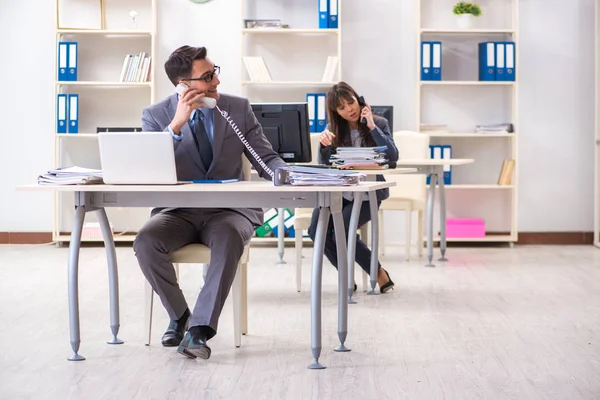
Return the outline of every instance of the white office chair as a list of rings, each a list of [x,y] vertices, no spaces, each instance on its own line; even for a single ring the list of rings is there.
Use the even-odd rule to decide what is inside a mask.
[[[232,287],[234,323],[234,342],[236,347],[241,347],[241,335],[247,333],[247,265],[249,261],[249,244],[245,246],[244,251],[240,259]],[[210,263],[211,253],[210,248],[202,244],[190,244],[176,251],[171,254],[171,259],[174,265],[176,275],[179,282],[179,264],[204,264],[204,269],[203,273],[205,278],[208,265]],[[147,280],[145,281],[146,295],[146,317],[147,341],[146,346],[151,344],[152,319],[154,292]],[[250,180],[251,165],[244,155],[242,160],[244,175],[244,180]]]
[[[296,288],[299,293],[301,290],[302,268],[302,257],[303,239],[304,231],[309,228],[312,216],[313,209],[309,208],[298,208],[294,210],[295,217],[294,221],[295,239],[296,263]],[[320,140],[320,134],[311,134],[311,144],[312,160],[310,164],[318,164],[318,152]],[[362,239],[365,240],[367,236],[368,225],[366,223],[359,231]],[[368,283],[368,275],[363,275],[363,290],[370,290],[370,286]]]
[[[379,211],[379,234],[380,240],[379,247],[381,256],[385,253],[384,226],[383,210],[400,210],[405,211],[405,228],[406,242],[405,246],[406,260],[410,260],[412,229],[412,218],[413,212],[417,212],[417,248],[418,256],[422,256],[424,244],[423,236],[424,214],[426,199],[426,177],[421,174],[408,174],[404,175],[386,175],[385,180],[396,182],[396,186],[390,187],[390,197],[382,202]],[[393,132],[394,141],[399,151],[399,158],[429,158],[429,148],[430,138],[428,134],[408,131]]]

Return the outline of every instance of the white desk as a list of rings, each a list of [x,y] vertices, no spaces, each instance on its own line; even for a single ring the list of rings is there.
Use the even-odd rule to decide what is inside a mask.
[[[119,329],[118,269],[114,243],[105,208],[111,207],[268,207],[321,208],[314,249],[311,289],[311,349],[314,362],[307,367],[313,369],[326,368],[318,362],[321,351],[321,307],[322,267],[325,235],[330,214],[333,218],[338,252],[338,337],[341,343],[334,351],[350,351],[344,344],[347,334],[347,263],[346,241],[341,212],[343,192],[373,193],[377,190],[393,186],[394,182],[364,182],[356,186],[333,187],[317,186],[304,187],[298,186],[275,187],[271,182],[260,182],[240,182],[225,184],[200,184],[151,186],[143,185],[100,185],[54,186],[26,185],[17,188],[21,190],[71,192],[74,196],[75,216],[71,235],[69,260],[68,287],[70,342],[74,353],[68,360],[78,361],[85,359],[78,353],[80,345],[80,329],[78,284],[79,254],[83,224],[87,212],[97,211],[107,254],[109,279],[110,323],[113,338],[107,343],[114,344],[124,343],[117,336]]]

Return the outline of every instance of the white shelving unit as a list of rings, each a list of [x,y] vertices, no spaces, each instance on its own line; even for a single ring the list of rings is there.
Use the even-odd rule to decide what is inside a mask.
[[[157,0],[97,0],[86,3],[61,0],[56,0],[55,80],[58,78],[58,43],[62,41],[78,42],[77,69],[77,81],[56,81],[54,97],[56,111],[58,94],[79,93],[78,122],[79,126],[78,133],[59,134],[55,123],[55,166],[75,165],[90,168],[100,168],[96,127],[141,127],[141,113],[143,108],[155,101],[155,68],[157,13]],[[107,210],[115,235],[115,241],[131,242],[144,221],[148,219],[149,209],[123,209]],[[73,200],[70,196],[56,195],[54,209],[53,241],[60,243],[69,241],[73,217]],[[118,82],[126,54],[135,54],[145,52],[152,56],[149,79],[143,82]],[[78,27],[60,26],[66,20],[77,21]],[[131,24],[130,10],[137,11],[136,24]],[[102,239],[84,238],[84,241],[96,242]],[[86,222],[94,222],[92,214],[86,218]],[[72,9],[73,3],[78,8]]]
[[[248,98],[251,103],[261,103],[306,102],[306,93],[326,93],[331,86],[342,79],[342,0],[338,0],[338,29],[319,29],[318,1],[291,0],[287,1],[273,0],[241,0],[241,15],[240,22],[242,39],[240,52],[241,74],[240,83],[243,96]],[[252,81],[243,60],[245,56],[263,57],[272,80],[267,82]],[[290,28],[245,28],[244,19],[279,19],[284,24],[288,24]],[[333,80],[325,82],[321,81],[329,55],[338,57]],[[255,237],[252,243],[273,244],[277,243],[277,237]],[[285,243],[293,243],[294,238],[285,238]]]
[[[519,162],[518,157],[518,138],[520,134],[518,120],[518,89],[519,69],[518,16],[519,0],[505,0],[481,3],[482,16],[475,19],[477,27],[470,29],[458,29],[452,11],[455,0],[419,0],[417,11],[417,64],[418,82],[416,90],[416,125],[418,130],[422,123],[448,125],[448,132],[429,132],[432,145],[448,144],[452,146],[452,156],[458,158],[472,158],[476,159],[475,165],[453,170],[452,185],[446,185],[447,193],[448,217],[469,218],[483,218],[486,222],[486,238],[475,238],[447,239],[456,242],[507,242],[512,244],[518,241],[518,212],[517,207]],[[516,81],[478,81],[478,43],[484,41],[514,41],[516,52]],[[442,41],[442,81],[424,81],[420,80],[421,62],[421,41]],[[515,131],[510,134],[475,134],[475,124],[511,122]],[[497,185],[503,159],[515,159],[515,166],[511,185]]]
[[[596,0],[595,7],[596,14],[595,17],[595,54],[596,58],[595,65],[596,76],[595,91],[595,129],[596,133],[595,138],[595,169],[594,180],[595,184],[594,205],[594,243],[596,247],[600,247],[600,4],[599,0]]]

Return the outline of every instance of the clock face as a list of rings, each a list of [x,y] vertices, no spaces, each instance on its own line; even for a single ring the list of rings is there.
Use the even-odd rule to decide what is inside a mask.
[[[191,2],[196,3],[205,3],[211,0],[190,0]]]

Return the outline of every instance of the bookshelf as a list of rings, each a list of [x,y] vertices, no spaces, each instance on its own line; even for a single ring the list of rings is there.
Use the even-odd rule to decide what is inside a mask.
[[[429,134],[431,145],[452,145],[452,158],[475,158],[476,164],[452,171],[451,185],[446,185],[447,195],[448,218],[483,218],[486,222],[486,236],[482,238],[448,238],[448,242],[505,242],[512,246],[518,239],[518,139],[521,134],[518,122],[518,91],[519,69],[518,16],[519,0],[503,0],[492,2],[477,2],[482,10],[482,15],[476,18],[471,29],[459,29],[452,11],[456,0],[419,0],[417,10],[417,43],[416,128],[421,131],[422,124],[446,125],[447,129],[435,131],[422,130]],[[480,81],[478,74],[478,42],[511,41],[515,43],[515,81]],[[442,41],[442,77],[440,81],[421,80],[421,41]],[[494,123],[513,123],[513,133],[477,133],[474,126]],[[510,184],[498,185],[504,159],[516,160]]]
[[[319,28],[319,12],[317,0],[309,2],[302,0],[240,0],[241,18],[240,22],[241,34],[241,72],[240,83],[242,95],[248,98],[251,103],[270,103],[305,102],[307,93],[326,93],[331,86],[342,79],[342,0],[337,0],[338,14],[338,28]],[[265,64],[269,76],[262,75],[262,79],[252,79],[244,57],[261,57]],[[247,28],[245,21],[249,20],[274,19],[289,26],[285,28]],[[252,242],[266,245],[279,243],[276,237],[255,237]],[[328,57],[337,57],[335,68],[331,68],[328,80],[324,72],[328,66]],[[293,242],[294,238],[285,237],[284,243]]]
[[[55,84],[54,99],[56,120],[54,130],[54,158],[55,166],[75,165],[90,168],[101,168],[97,137],[97,127],[141,128],[141,114],[143,108],[155,101],[154,56],[156,52],[157,0],[92,0],[84,2],[74,2],[70,0],[55,0],[56,9],[55,22]],[[107,211],[115,236],[115,242],[133,242],[136,233],[149,216],[149,209],[124,208]],[[73,218],[73,199],[69,196],[56,194],[54,204],[53,241],[57,243],[69,242]],[[76,132],[59,133],[58,119],[59,95],[78,95],[77,114],[78,128]],[[59,79],[59,42],[77,42],[77,75],[75,80]],[[128,70],[124,60],[127,54],[137,55],[142,53],[152,58],[144,71],[142,61],[136,70],[133,66],[130,71],[139,71],[137,78],[125,82],[121,75]],[[96,222],[93,213],[86,216],[86,222]],[[88,238],[83,241],[96,242],[102,239]],[[67,109],[67,119],[71,110]]]

